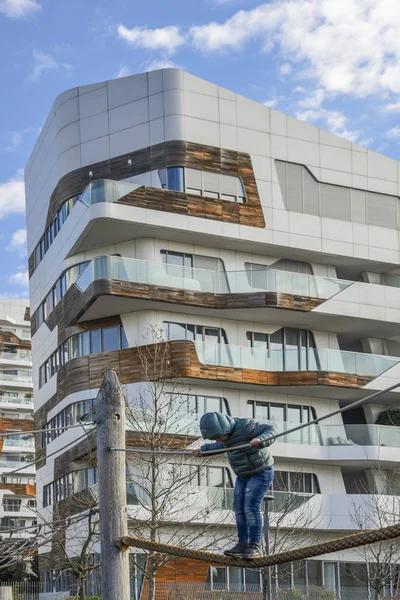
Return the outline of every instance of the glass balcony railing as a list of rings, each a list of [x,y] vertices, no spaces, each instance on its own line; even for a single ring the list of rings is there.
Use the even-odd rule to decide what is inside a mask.
[[[99,180],[96,180],[89,184],[79,198],[79,200],[88,206],[102,202],[114,202],[138,188],[142,185],[125,182],[102,179]]]
[[[25,362],[28,364],[32,362],[32,355],[31,353],[11,352],[0,352],[0,360],[13,361]]]
[[[8,404],[17,405],[23,405],[29,407],[33,407],[33,398],[15,397],[11,397],[0,395],[0,405]]]
[[[15,448],[13,447],[22,448],[34,448],[34,442],[33,437],[31,437],[27,439],[19,439],[19,440],[4,438],[4,440],[3,451],[4,451],[9,448]]]
[[[28,462],[18,461],[1,461],[0,459],[0,470],[7,469],[18,469],[20,468],[24,470],[34,471],[35,469],[33,465],[32,465],[27,461]]]
[[[75,283],[81,291],[85,291],[93,281],[101,279],[115,280],[176,288],[212,293],[240,293],[275,292],[315,297],[326,300],[349,286],[352,282],[296,273],[292,273],[269,269],[264,270],[256,279],[254,275],[258,271],[216,271],[140,260],[113,256],[101,256],[92,260]]]
[[[341,424],[324,424],[310,425],[301,430],[285,435],[278,439],[279,443],[286,443],[319,446],[363,446],[400,448],[400,427],[370,424],[349,425]],[[149,420],[144,417],[143,410],[128,408],[126,429],[146,433],[150,431],[160,434],[201,436],[199,423],[201,415],[194,413],[176,412],[172,416],[160,413],[157,418],[157,423],[154,422],[154,415],[149,415]],[[298,426],[299,422],[285,422],[269,421],[256,416],[256,420],[271,424],[275,429],[277,433],[283,433]]]
[[[233,510],[233,505],[234,489],[222,487],[192,486],[183,486],[178,503],[180,508],[185,509],[193,509],[194,511],[211,510]],[[274,500],[269,502],[269,511],[273,513],[284,512],[291,512],[312,498],[315,495],[311,493],[275,491],[270,494],[274,496]],[[128,505],[135,506],[145,506],[150,505],[150,499],[145,486],[138,485],[130,481],[127,485],[127,495]]]
[[[17,375],[6,373],[1,373],[0,371],[0,381],[8,381],[25,384],[26,384],[28,388],[33,386],[32,378],[31,376],[27,376]]]
[[[370,377],[376,377],[400,362],[400,357],[395,357],[353,352],[322,348],[302,348],[267,350],[248,347],[223,344],[216,344],[200,342],[194,342],[200,362],[204,364],[278,372],[287,371],[327,371],[353,374]]]

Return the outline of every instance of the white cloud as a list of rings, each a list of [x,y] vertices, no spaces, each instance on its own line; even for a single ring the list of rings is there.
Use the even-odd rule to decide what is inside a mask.
[[[125,40],[130,46],[138,48],[164,50],[172,54],[178,47],[184,43],[185,39],[181,32],[179,27],[175,26],[168,26],[163,28],[153,29],[149,29],[145,27],[136,27],[129,29],[122,24],[117,27],[118,38]]]
[[[383,111],[388,112],[400,112],[400,102],[396,102],[394,103],[390,103],[386,105],[381,107]]]
[[[7,248],[7,249],[11,251],[15,251],[15,250],[19,252],[21,256],[27,255],[27,233],[26,229],[20,229],[15,231],[12,235],[11,240]]]
[[[42,9],[40,5],[36,0],[0,0],[0,14],[5,14],[8,18],[20,19],[24,18]]]
[[[114,74],[113,78],[121,78],[126,77],[132,74],[132,73],[131,69],[127,66],[122,64],[118,71]]]
[[[273,0],[250,10],[241,10],[223,23],[212,22],[205,25],[192,27],[190,33],[193,46],[202,51],[238,50],[249,41],[257,40],[261,51],[269,51],[275,47],[279,52],[306,71],[307,76],[316,79],[319,87],[330,93],[341,93],[361,97],[376,93],[389,91],[400,94],[400,48],[398,32],[400,28],[400,3],[393,0],[350,0],[333,2],[329,0]]]
[[[20,271],[11,275],[8,279],[9,283],[14,284],[19,286],[28,287],[29,285],[29,280],[28,271]]]
[[[347,117],[339,111],[320,108],[311,108],[295,114],[296,118],[313,123],[318,123],[333,134],[346,139],[352,142],[357,142],[363,145],[367,145],[371,140],[361,140],[362,132],[349,129]]]
[[[397,127],[394,127],[385,132],[385,137],[394,139],[399,138],[400,138],[400,128],[399,126],[395,126]]]
[[[23,178],[23,172],[21,169],[14,177],[5,182],[0,182],[0,219],[12,214],[24,213],[25,209],[25,192]]]
[[[292,71],[292,67],[290,63],[284,63],[279,67],[279,71],[281,75],[289,75]]]
[[[269,99],[264,102],[264,105],[268,107],[273,108],[277,105],[277,100],[272,98],[273,99]]]
[[[29,76],[28,79],[33,82],[37,82],[44,75],[54,70],[58,70],[60,66],[53,56],[50,55],[35,49],[33,51],[33,55],[34,63],[32,71]]]
[[[143,64],[144,67],[146,71],[153,71],[162,69],[173,68],[182,68],[181,66],[168,59],[157,59]]]
[[[23,136],[22,132],[13,131],[8,133],[9,138],[9,142],[5,149],[8,152],[12,152],[16,150],[21,144],[22,142]]]

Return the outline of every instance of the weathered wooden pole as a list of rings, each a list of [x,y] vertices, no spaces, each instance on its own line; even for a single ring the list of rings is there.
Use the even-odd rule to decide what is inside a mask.
[[[103,600],[130,600],[129,563],[129,553],[122,550],[118,544],[119,540],[128,533],[126,507],[126,480],[125,453],[110,451],[110,447],[125,448],[125,404],[123,394],[116,374],[113,370],[108,369],[103,379],[96,401],[97,445],[98,476],[99,484],[99,501],[101,552],[101,572],[102,594]]]

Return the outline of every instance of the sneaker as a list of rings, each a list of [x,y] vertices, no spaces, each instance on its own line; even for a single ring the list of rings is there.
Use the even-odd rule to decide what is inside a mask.
[[[230,549],[224,551],[224,555],[229,556],[238,557],[242,557],[242,556],[248,548],[248,543],[239,541],[235,546]]]
[[[252,543],[247,546],[247,548],[243,554],[243,559],[246,560],[251,560],[262,556],[262,552],[261,545],[260,543]]]

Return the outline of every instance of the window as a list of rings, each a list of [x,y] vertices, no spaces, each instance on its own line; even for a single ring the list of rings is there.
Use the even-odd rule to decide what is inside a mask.
[[[159,176],[162,188],[165,189],[181,192],[185,191],[185,171],[183,167],[170,167],[168,168],[159,170]]]
[[[260,572],[254,569],[235,567],[209,567],[206,582],[206,589],[215,590],[226,590],[232,592],[257,592],[261,591],[261,576]]]
[[[296,493],[300,493],[321,494],[317,476],[311,473],[293,472],[282,471],[276,470],[271,489],[275,491],[291,492]]]
[[[286,422],[290,421],[294,423],[302,423],[309,422],[316,419],[316,413],[314,407],[303,405],[298,405],[280,404],[267,402],[247,401],[249,418],[268,420],[273,420],[282,422]]]
[[[74,494],[89,488],[97,483],[97,468],[88,468],[86,469],[80,469],[62,477],[43,487],[43,495],[42,499],[43,503],[43,507],[47,507],[53,503],[61,501]]]
[[[46,253],[54,241],[62,225],[80,196],[81,195],[76,195],[66,201],[59,210],[51,224],[49,225],[41,239],[34,250],[34,269],[37,268]]]
[[[265,265],[246,262],[245,269],[249,285],[253,288],[272,291],[278,291],[295,294],[299,294],[308,296],[313,295],[317,295],[317,289],[312,287],[315,285],[311,277],[289,277],[279,273],[279,271],[290,273],[308,275],[312,275],[312,269],[310,264],[306,262],[282,259],[270,265]]]
[[[230,414],[229,407],[227,400],[222,397],[204,396],[200,395],[178,394],[166,393],[166,396],[170,398],[168,405],[173,409],[171,410],[182,414],[195,413],[199,415],[203,415],[207,412],[221,412],[226,414]]]
[[[197,280],[200,285],[201,290],[219,293],[226,293],[230,291],[227,277],[222,259],[207,256],[184,253],[165,250],[161,250],[161,254],[163,262],[168,265],[167,270],[168,275],[173,276],[184,277]]]
[[[227,339],[225,331],[221,328],[210,327],[206,326],[192,325],[169,322],[164,322],[163,324],[166,330],[168,340],[189,340],[201,342],[205,342],[219,344],[227,344]]]
[[[249,346],[253,349],[253,355],[259,358],[261,363],[267,358],[268,360],[265,364],[269,370],[320,370],[320,365],[313,334],[310,330],[287,328],[283,328],[271,334],[262,334],[255,332],[247,332],[247,338]],[[268,351],[267,357],[262,354],[258,354],[259,350],[263,352]]]
[[[113,327],[96,330],[89,332],[85,331],[74,335],[67,339],[65,343],[60,346],[39,369],[39,388],[43,386],[65,363],[72,359],[98,352],[104,352],[126,348],[128,344],[126,336],[121,325]]]
[[[185,168],[185,189],[187,193],[212,198],[241,203],[245,203],[246,199],[244,187],[241,178],[233,176],[188,168]]]
[[[44,428],[48,430],[42,433],[42,447],[44,447],[59,436],[65,431],[65,427],[72,425],[84,420],[93,421],[93,416],[95,400],[93,399],[88,399],[73,403],[66,407],[47,422]]]
[[[86,268],[90,261],[85,261],[69,268],[60,276],[44,300],[39,306],[36,312],[36,325],[38,329],[46,318],[47,319],[58,303],[68,290],[75,282]]]
[[[21,507],[21,501],[20,499],[8,498],[4,498],[3,501],[3,509],[4,511],[13,512],[19,512]]]

